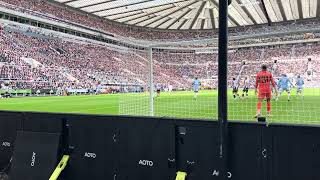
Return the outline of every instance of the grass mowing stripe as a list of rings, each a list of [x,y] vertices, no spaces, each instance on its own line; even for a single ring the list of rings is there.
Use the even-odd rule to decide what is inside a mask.
[[[125,107],[133,111],[138,111],[138,106],[142,106],[143,110],[147,111],[148,107],[144,104],[138,103],[148,103],[148,93],[143,93],[137,94],[132,93],[128,94],[118,94],[91,96],[62,96],[58,97],[54,96],[48,97],[28,97],[22,98],[0,99],[0,109],[5,110],[27,111],[48,112],[74,113],[97,114],[111,114],[115,115],[119,114],[119,101],[125,99],[128,103]],[[155,116],[165,116],[183,118],[217,119],[217,91],[213,90],[211,91],[200,91],[197,101],[193,100],[193,92],[189,91],[166,93],[161,93],[160,97],[155,99]],[[304,101],[295,96],[295,91],[292,92],[292,100],[288,103],[285,92],[281,97],[279,101],[272,101],[272,117],[269,119],[273,122],[278,122],[304,124],[320,124],[320,93],[319,89],[306,89]],[[231,120],[254,121],[253,116],[255,115],[257,98],[251,89],[249,98],[242,100],[233,100],[232,93],[229,89],[228,93],[229,119]],[[265,114],[265,103],[264,101],[263,111]],[[239,91],[240,95],[243,92]]]

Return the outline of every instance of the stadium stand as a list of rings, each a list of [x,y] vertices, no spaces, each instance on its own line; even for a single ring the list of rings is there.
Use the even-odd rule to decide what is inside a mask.
[[[12,89],[19,89],[30,88],[35,89],[44,88],[48,89],[52,88],[56,88],[63,85],[68,86],[77,86],[73,88],[88,88],[92,87],[99,81],[110,83],[145,84],[149,81],[143,72],[147,73],[147,55],[144,51],[126,52],[120,53],[109,48],[83,42],[50,37],[43,35],[30,32],[18,32],[3,30],[0,35],[1,39],[0,51],[1,66],[0,77],[3,81],[10,81]],[[320,52],[320,45],[301,46],[297,45],[290,45],[273,48],[245,48],[233,50],[230,54],[230,59],[229,76],[233,77],[237,76],[242,66],[244,66],[242,77],[247,76],[253,76],[259,68],[261,61],[268,63],[272,67],[274,60],[278,60],[277,64],[278,68],[274,73],[278,76],[282,73],[290,74],[305,74],[307,70],[307,57],[313,57],[312,65],[313,69],[317,69],[318,63],[313,62],[319,60]],[[184,53],[169,50],[164,52],[160,51],[154,54],[154,58],[157,63],[156,69],[155,82],[163,84],[175,84],[177,88],[187,88],[188,84],[185,80],[191,81],[193,77],[199,77],[205,79],[211,79],[217,76],[217,54],[195,54],[194,52]],[[167,82],[166,80],[169,75],[173,82]],[[298,60],[303,63],[297,64]],[[245,66],[242,62],[246,62]]]
[[[41,30],[12,28],[8,27],[1,30],[0,39],[0,84],[7,84],[13,89],[55,89],[59,87],[80,88],[94,88],[98,82],[110,84],[138,84],[147,88],[148,58],[146,51],[142,50],[119,51],[96,43],[90,43],[69,38],[58,34],[54,35],[44,34]],[[319,58],[319,45],[313,44],[306,46],[297,43],[273,47],[269,46],[261,47],[251,47],[233,48],[229,55],[229,65],[228,69],[229,77],[238,77],[253,76],[259,68],[260,62],[265,62],[271,67],[276,66],[275,75],[279,76],[283,73],[296,75],[311,72],[313,79],[319,79],[316,72]],[[174,41],[181,39],[216,37],[216,32],[201,31],[197,32],[187,31],[180,32],[169,31],[164,33],[160,31],[122,25],[103,22],[99,19],[47,1],[39,0],[27,0],[22,2],[15,0],[1,0],[1,5],[6,8],[28,14],[59,22],[65,22],[93,28],[119,36],[143,39],[170,39]],[[194,77],[210,80],[207,87],[216,88],[217,68],[217,53],[197,53],[193,51],[184,51],[172,50],[157,51],[153,54],[155,62],[154,81],[165,86],[174,84],[176,89],[188,89]],[[319,26],[319,22],[314,20],[300,22],[279,24],[272,26],[243,27],[229,30],[231,37],[243,37],[243,39],[230,41],[231,46],[251,44],[280,42],[285,41],[293,41],[318,38],[320,33],[310,33],[298,32],[280,36],[271,34],[285,31],[315,29]],[[194,45],[181,45],[188,47],[215,47],[217,42]],[[245,37],[245,34],[256,35],[262,32],[270,33],[270,36],[255,38]],[[307,86],[315,86],[317,81],[308,82]],[[312,57],[313,61],[309,63],[306,57]],[[297,65],[298,59],[301,64]],[[274,63],[275,59],[279,63]]]
[[[218,40],[218,23],[223,24],[221,9],[215,0],[191,1],[202,6],[194,7],[190,4],[182,8],[179,3],[191,3],[187,0],[170,1],[164,8],[169,8],[171,17],[175,12],[184,12],[180,18],[174,18],[137,9],[146,18],[133,24],[114,20],[96,12],[121,9],[129,10],[132,5],[150,8],[143,3],[152,3],[153,8],[159,8],[158,2],[168,1],[142,0],[135,1],[85,0],[0,0],[0,125],[0,141],[2,145],[0,163],[0,180],[11,179],[41,179],[57,166],[51,177],[56,180],[70,159],[67,168],[59,179],[122,179],[139,180],[143,179],[158,180],[174,179],[203,180],[215,178],[224,179],[245,179],[250,180],[263,179],[282,180],[319,179],[320,159],[319,129],[320,117],[319,99],[320,91],[320,3],[315,7],[315,1],[302,1],[287,9],[294,2],[270,1],[265,6],[264,1],[229,1],[230,12],[225,14],[225,26],[220,26],[220,35]],[[222,30],[229,26],[229,39],[220,38],[228,33]],[[156,18],[157,24],[152,28],[153,22],[139,24]],[[165,29],[160,26],[173,20],[172,24]],[[90,3],[77,7],[72,3]],[[104,9],[94,9],[98,5],[105,5]],[[59,114],[48,114],[39,112],[59,112]],[[87,14],[83,7],[91,7]],[[190,11],[191,19],[184,18]],[[23,98],[17,96],[35,96],[32,98]],[[63,156],[62,163],[55,163]],[[36,112],[14,112],[18,110]],[[267,15],[271,9],[274,14]],[[170,28],[173,24],[179,27]]]

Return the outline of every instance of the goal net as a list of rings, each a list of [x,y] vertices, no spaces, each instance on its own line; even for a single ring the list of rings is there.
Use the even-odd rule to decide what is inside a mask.
[[[122,94],[119,97],[119,114],[125,115],[150,116],[150,100],[148,91],[149,91],[148,83],[149,81],[149,67],[148,56],[147,51],[128,48],[128,50],[123,52],[118,53],[116,58],[118,61],[119,70],[121,68],[120,72],[120,76],[123,80]]]
[[[229,119],[234,120],[238,120],[249,121],[256,120],[256,116],[266,117],[269,123],[282,123],[305,124],[320,124],[319,114],[320,110],[318,101],[320,97],[318,66],[320,58],[320,46],[316,44],[310,45],[282,45],[275,47],[268,46],[244,48],[237,48],[230,51],[229,54],[228,75],[230,92],[229,101]],[[262,79],[257,74],[262,71],[262,65],[266,65],[267,71],[272,74],[275,85],[270,94],[261,89],[263,85]],[[257,93],[255,90],[258,80],[258,84]],[[272,86],[272,81],[266,82]]]
[[[314,44],[276,45],[278,46],[248,44],[243,40],[231,40],[229,44],[228,57],[228,119],[232,121],[242,121],[257,122],[257,117],[265,117],[269,123],[320,124],[320,86],[319,66],[320,62],[320,45]],[[119,53],[117,58],[120,63],[125,62],[121,71],[125,77],[129,78],[128,82],[142,87],[140,92],[127,92],[120,97],[119,112],[123,115],[137,115],[197,119],[206,119],[217,120],[218,100],[218,57],[217,42],[205,40],[200,44],[191,42],[187,44],[181,43],[165,43],[160,46],[154,46],[151,51],[147,48],[140,50],[131,49],[124,53]],[[267,70],[273,77],[275,88],[271,88],[269,96],[261,94],[261,89],[256,87],[257,73],[261,72],[262,65],[266,66]]]
[[[129,92],[120,97],[119,112],[123,115],[152,115],[160,117],[190,118],[195,119],[217,119],[217,93],[216,89],[217,85],[217,54],[212,53],[209,55],[205,52],[198,52],[194,50],[179,50],[163,48],[153,48],[152,51],[147,49],[138,51],[132,49],[121,58],[132,61],[132,66],[130,71],[133,72],[131,77],[136,78],[143,88],[143,92],[135,93]]]
[[[164,116],[181,118],[204,119],[217,119],[217,93],[216,89],[217,85],[217,59],[217,54],[210,52],[204,52],[193,50],[187,50],[165,49],[157,48],[153,50],[154,66],[154,77],[155,93],[154,98],[155,116]]]

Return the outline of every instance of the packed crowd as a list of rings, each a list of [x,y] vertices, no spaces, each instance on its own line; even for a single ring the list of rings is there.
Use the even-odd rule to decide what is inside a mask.
[[[0,30],[0,84],[6,83],[15,89],[55,89],[59,87],[65,87],[77,89],[86,88],[93,88],[100,82],[107,84],[132,84],[144,86],[146,89],[149,81],[149,64],[147,51],[143,51],[129,49],[125,50],[116,50],[109,47],[87,42],[23,32],[10,30]],[[246,48],[229,50],[229,54],[228,77],[235,77],[240,76],[242,77],[254,75],[258,70],[262,61],[274,69],[272,69],[276,77],[282,73],[290,74],[304,74],[311,69],[316,75],[320,65],[317,63],[320,59],[320,45],[295,45],[276,47],[266,47]],[[157,49],[153,52],[154,68],[154,81],[164,86],[171,85],[178,89],[188,89],[193,78],[197,77],[201,79],[216,79],[218,71],[218,57],[217,53],[198,53],[195,51],[163,50]],[[314,59],[309,63],[308,58]],[[216,86],[216,83],[212,83],[211,86]]]
[[[264,48],[260,47],[254,48],[246,48],[229,51],[228,68],[229,86],[231,86],[232,78],[238,78],[241,85],[245,77],[249,77],[253,81],[256,73],[261,70],[261,65],[264,64],[268,65],[269,69],[274,75],[276,78],[281,76],[283,74],[287,74],[294,77],[300,75],[307,79],[312,81],[306,83],[307,86],[312,86],[315,84],[319,83],[320,53],[320,45],[297,45],[293,46],[270,47]],[[199,54],[191,53],[187,54],[181,53],[165,53],[161,52],[155,58],[165,69],[169,69],[174,72],[179,76],[183,77],[186,79],[192,79],[196,77],[207,81],[209,79],[216,81],[211,88],[216,88],[216,83],[218,72],[217,54]],[[306,72],[312,71],[312,76]],[[169,63],[171,59],[174,59],[173,63]],[[251,83],[252,87],[255,83]]]
[[[146,53],[132,50],[125,52],[113,50],[107,47],[94,44],[90,44],[82,42],[67,41],[57,38],[38,36],[33,36],[27,35],[22,32],[5,31],[1,31],[0,36],[0,82],[10,82],[11,88],[56,88],[61,86],[65,86],[69,88],[91,88],[95,86],[100,82],[106,84],[139,84],[144,85],[148,83],[148,62]],[[155,80],[161,83],[165,83],[184,82],[178,77],[169,79],[168,77],[175,77],[173,73],[156,64],[155,67]],[[31,63],[27,61],[28,59],[37,63]]]
[[[181,39],[204,38],[208,38],[217,37],[217,32],[213,32],[212,30],[203,31],[163,31],[152,29],[147,29],[140,27],[136,27],[119,24],[104,20],[100,18],[76,11],[64,6],[60,6],[44,0],[1,0],[0,2],[1,6],[25,13],[36,15],[56,21],[82,25],[88,27],[97,29],[117,36],[130,37],[140,39],[150,39],[154,40],[159,39],[173,40]],[[273,26],[266,26],[262,25],[257,27],[240,27],[230,29],[230,33],[232,36],[245,35],[249,35],[274,32],[282,32],[292,30],[298,30],[314,28],[318,28],[320,24],[320,21],[314,20],[315,21],[309,20],[311,21],[280,24]],[[298,36],[291,36],[289,37],[280,37],[271,39],[272,41],[283,38],[301,38]],[[252,39],[249,41],[257,41]],[[264,39],[259,41],[265,41]]]

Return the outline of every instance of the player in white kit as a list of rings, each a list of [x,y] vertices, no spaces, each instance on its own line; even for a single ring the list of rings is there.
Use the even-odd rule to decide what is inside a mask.
[[[239,83],[237,79],[235,78],[233,78],[232,84],[233,92],[233,96],[235,100],[237,97],[239,97],[238,91],[239,85]]]
[[[242,94],[242,98],[248,97],[248,93],[250,85],[250,81],[249,77],[245,77],[244,82],[244,84]]]

